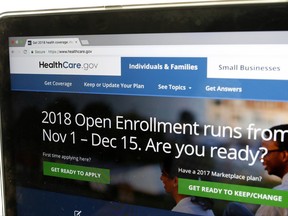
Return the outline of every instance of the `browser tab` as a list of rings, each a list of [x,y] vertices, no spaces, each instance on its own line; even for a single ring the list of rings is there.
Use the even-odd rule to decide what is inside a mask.
[[[81,44],[78,38],[47,38],[43,39],[27,39],[25,45],[25,47],[42,47],[40,48],[47,47],[81,47]]]

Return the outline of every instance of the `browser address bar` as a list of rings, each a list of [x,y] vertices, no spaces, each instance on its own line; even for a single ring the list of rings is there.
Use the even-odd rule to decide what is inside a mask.
[[[74,49],[62,49],[56,48],[58,49],[32,49],[30,50],[30,54],[41,55],[83,55],[96,54],[95,51],[93,53],[93,49],[78,49],[80,48]]]

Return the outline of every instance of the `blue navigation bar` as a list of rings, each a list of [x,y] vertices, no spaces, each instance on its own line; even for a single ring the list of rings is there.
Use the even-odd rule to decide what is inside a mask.
[[[121,76],[74,75],[36,74],[12,74],[12,78],[11,82],[12,90],[22,91],[53,92],[81,93],[96,94],[114,94],[148,96],[195,97],[227,99],[243,99],[288,101],[288,95],[282,92],[288,92],[287,80],[267,80],[207,78],[207,63],[208,59],[204,57],[121,57]]]

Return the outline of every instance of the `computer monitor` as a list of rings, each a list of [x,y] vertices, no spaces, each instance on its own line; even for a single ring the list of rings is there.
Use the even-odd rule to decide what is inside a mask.
[[[208,5],[186,5],[115,8],[91,8],[75,10],[29,12],[8,14],[0,20],[1,44],[1,138],[3,186],[6,215],[72,215],[76,216],[109,215],[221,215],[239,208],[254,214],[262,210],[287,212],[288,193],[284,183],[287,178],[287,158],[288,88],[287,83],[288,3],[234,4],[214,4]]]

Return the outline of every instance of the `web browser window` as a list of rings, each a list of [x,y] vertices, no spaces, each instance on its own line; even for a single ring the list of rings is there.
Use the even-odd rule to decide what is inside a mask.
[[[288,97],[287,74],[288,65],[287,60],[288,32],[247,32],[199,33],[95,35],[86,35],[23,37],[10,37],[9,42],[11,85],[12,122],[15,148],[17,211],[20,215],[180,215],[184,213],[198,215],[222,215],[230,203],[239,202],[254,214],[261,206],[271,206],[285,210],[288,200],[288,191],[273,188],[281,183],[281,178],[270,171],[264,159],[279,150],[263,146],[263,141],[285,139],[288,129],[279,129],[275,132],[271,127],[288,123]],[[184,210],[174,197],[175,193],[186,198],[194,205],[193,212]]]

